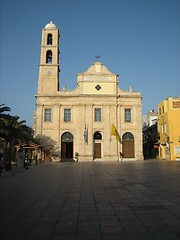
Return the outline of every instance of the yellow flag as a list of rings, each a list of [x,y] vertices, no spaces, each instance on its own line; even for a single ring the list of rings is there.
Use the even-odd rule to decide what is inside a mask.
[[[115,136],[117,141],[120,141],[120,138],[116,128],[115,128],[114,124],[112,124],[111,135],[114,135]]]

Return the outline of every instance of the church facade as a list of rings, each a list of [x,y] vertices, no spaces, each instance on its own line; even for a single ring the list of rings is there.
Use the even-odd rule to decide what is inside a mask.
[[[41,54],[40,59],[39,70],[38,87],[36,96],[36,108],[34,114],[34,126],[35,136],[39,137],[44,148],[46,157],[51,156],[53,160],[57,160],[72,159],[80,161],[96,161],[143,160],[142,145],[142,97],[140,92],[134,91],[131,87],[127,92],[120,89],[118,83],[118,75],[112,72],[99,61],[94,62],[86,71],[77,74],[77,87],[73,90],[60,89],[59,84],[59,31],[55,24],[50,22],[42,30]]]

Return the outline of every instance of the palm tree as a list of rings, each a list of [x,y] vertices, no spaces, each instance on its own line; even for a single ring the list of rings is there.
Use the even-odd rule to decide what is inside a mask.
[[[7,118],[2,121],[1,123],[0,134],[0,138],[3,139],[4,143],[4,150],[3,154],[5,165],[6,165],[8,170],[12,169],[11,168],[11,156],[14,144],[21,144],[26,143],[33,140],[33,130],[25,124],[26,122],[25,120],[21,121],[19,121],[19,116],[12,116],[11,118]]]
[[[11,109],[8,107],[4,105],[6,104],[0,104],[0,125],[4,119],[8,119],[12,117],[8,114],[4,112],[10,112]],[[1,124],[0,126],[1,128]]]
[[[22,144],[25,142],[32,140],[32,133],[33,133],[32,129],[25,124],[26,122],[25,120],[19,121],[19,116],[15,116],[10,119],[5,119],[3,124],[3,126],[4,124],[2,133],[4,133],[4,138],[3,136],[6,145],[11,144],[18,144],[18,143]]]
[[[11,109],[4,104],[0,104],[0,132],[3,128],[3,125],[4,119],[9,119],[11,116],[8,114],[4,112],[10,112]],[[0,148],[1,152],[0,150],[1,157],[0,155],[0,160],[2,160],[1,158],[3,157],[3,139],[0,134]],[[1,161],[1,165],[0,167],[2,167],[2,161]]]

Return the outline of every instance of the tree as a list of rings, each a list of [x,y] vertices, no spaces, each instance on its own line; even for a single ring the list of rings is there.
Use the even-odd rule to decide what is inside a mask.
[[[9,115],[4,113],[5,112],[9,112],[11,109],[8,107],[4,105],[6,104],[0,104],[0,120],[2,120],[9,117]]]
[[[5,119],[9,119],[12,117],[8,114],[4,112],[9,112],[10,110],[10,108],[6,106],[4,105],[6,104],[0,104],[0,130],[3,126],[2,125]]]
[[[10,112],[11,109],[4,104],[0,104],[0,131],[2,130],[3,126],[4,119],[9,119],[10,117],[10,115],[5,112]],[[4,142],[2,137],[1,136],[0,134],[0,151],[1,149],[0,154],[0,161],[3,156],[3,144]],[[2,166],[2,161],[1,164]],[[2,167],[1,165],[0,167]]]
[[[31,141],[33,138],[33,130],[25,124],[26,122],[25,120],[21,121],[19,121],[19,116],[12,116],[12,117],[8,119],[4,119],[1,126],[0,135],[4,140],[5,146],[17,144],[22,144],[25,142]]]
[[[0,137],[4,143],[4,149],[3,156],[5,164],[7,167],[9,171],[10,169],[8,168],[11,168],[11,156],[13,148],[15,144],[22,144],[27,143],[33,140],[33,130],[25,124],[26,122],[25,120],[21,121],[19,121],[19,116],[11,116],[11,118],[4,118],[2,122],[1,120]]]

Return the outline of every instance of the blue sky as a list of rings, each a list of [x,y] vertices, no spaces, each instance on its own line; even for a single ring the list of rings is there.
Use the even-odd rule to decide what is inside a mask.
[[[143,97],[143,115],[147,114],[151,109],[157,109],[157,104],[169,96],[176,97],[180,96],[180,0],[50,0],[0,0],[0,103],[3,103],[10,107],[12,115],[19,115],[21,120],[26,120],[28,126],[33,126],[33,115],[36,101],[34,96],[37,92],[38,74],[38,66],[40,58],[41,30],[51,19],[60,30],[60,85],[61,89],[64,85],[69,89],[74,89],[76,86],[76,75],[80,72],[85,71],[92,63],[96,61],[95,56],[97,53],[101,56],[100,61],[112,72],[119,74],[119,87],[123,90],[127,90],[131,84],[134,90],[140,91]]]

